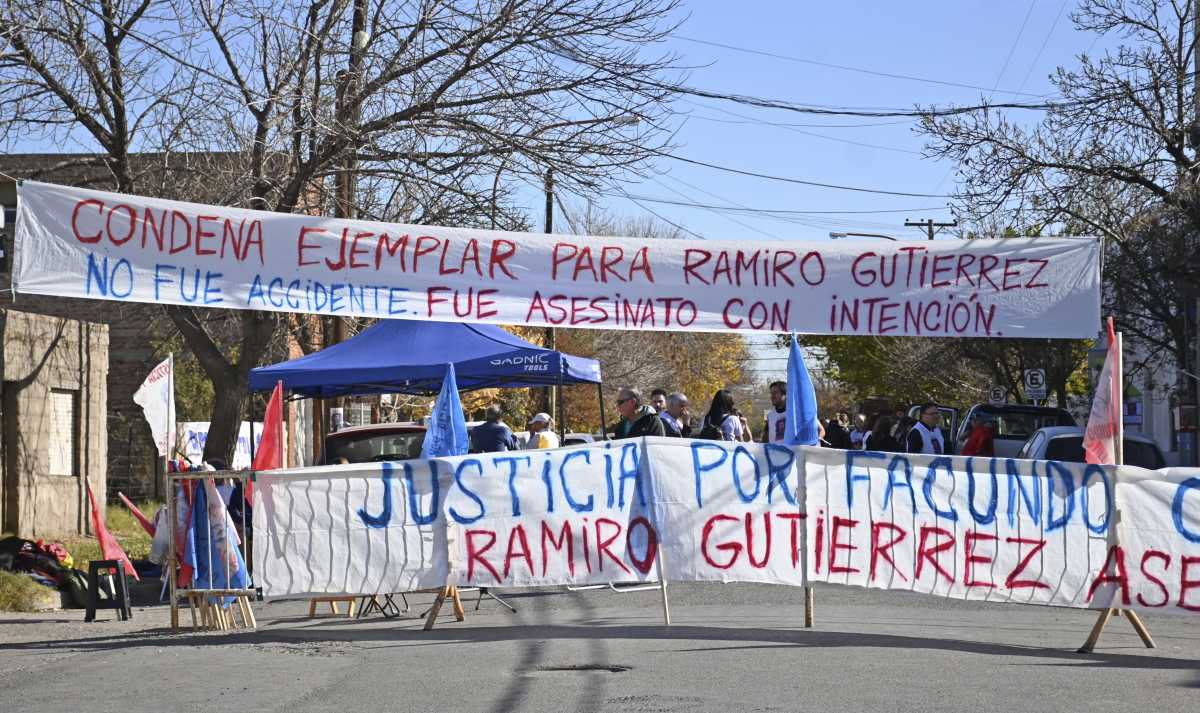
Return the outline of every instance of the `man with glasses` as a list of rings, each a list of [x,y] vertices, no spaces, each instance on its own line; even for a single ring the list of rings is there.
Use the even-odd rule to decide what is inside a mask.
[[[924,403],[919,410],[919,419],[909,432],[906,439],[905,448],[907,452],[940,455],[946,452],[943,435],[939,427],[941,416],[938,406],[934,403]]]
[[[664,426],[661,419],[652,407],[641,404],[640,393],[636,388],[624,387],[619,390],[616,403],[621,419],[613,430],[615,439],[634,438],[644,436],[664,436]]]

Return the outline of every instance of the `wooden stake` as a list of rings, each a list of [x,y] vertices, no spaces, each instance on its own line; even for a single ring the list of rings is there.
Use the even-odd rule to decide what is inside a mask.
[[[465,620],[465,611],[461,602],[457,587],[450,587],[451,593],[452,605],[454,614],[457,621],[461,622]]]
[[[427,631],[433,629],[438,615],[443,604],[446,598],[450,593],[451,587],[447,586],[441,588],[430,609],[423,629]]]
[[[812,586],[805,586],[804,615],[804,624],[805,628],[812,628],[814,624],[815,594],[814,590]]]

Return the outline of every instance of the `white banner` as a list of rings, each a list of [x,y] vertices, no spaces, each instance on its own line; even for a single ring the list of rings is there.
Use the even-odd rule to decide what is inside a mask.
[[[173,373],[173,355],[169,355],[167,359],[156,366],[133,395],[133,401],[143,409],[143,414],[150,428],[159,456],[169,458],[173,457],[175,448],[175,409]]]
[[[541,449],[443,459],[453,474],[444,509],[447,516],[450,582],[467,586],[527,586],[647,581],[656,578],[655,563],[659,538],[648,504],[652,502],[640,439],[552,450]]]
[[[1146,470],[1136,468],[1042,461],[931,456],[806,449],[808,528],[812,544],[808,572],[809,580],[877,588],[907,590],[954,598],[1092,608],[1119,607],[1178,613],[1200,612],[1200,469]]]
[[[923,593],[952,598],[1090,608],[1113,606],[1182,614],[1200,612],[1200,469],[1142,470],[1056,462],[926,456],[650,438],[567,448],[395,463],[328,467],[258,473],[254,516],[256,577],[266,596],[404,591],[453,584],[514,587],[657,580],[659,556],[669,581],[749,581],[798,585],[816,581]]]
[[[203,453],[206,443],[210,422],[181,422],[176,425],[177,452],[183,455],[190,463],[197,464],[203,462]],[[229,466],[233,470],[250,469],[252,461],[250,443],[252,430],[254,438],[254,451],[256,452],[263,433],[262,422],[242,422],[236,444],[233,459]]]
[[[887,589],[902,589],[955,598],[1088,607],[1088,586],[1104,563],[1113,504],[1112,469],[1069,463],[816,450],[806,454],[810,538],[813,543],[809,580]]]
[[[409,461],[405,462],[320,467],[257,473],[253,507],[255,584],[269,597],[303,594],[358,594],[400,592],[443,586],[447,580],[446,527],[438,503],[448,484],[435,462]]]
[[[17,292],[89,298],[351,316],[600,328],[909,336],[1092,337],[1099,324],[1099,242],[1095,239],[989,239],[898,242],[797,242],[660,240],[536,234],[392,224],[255,211],[109,193],[24,181],[19,186],[14,283]]]
[[[649,464],[656,496],[656,507],[669,579],[692,581],[747,581],[799,585],[804,585],[805,534],[802,485],[796,450],[786,446],[677,439],[648,439]]]

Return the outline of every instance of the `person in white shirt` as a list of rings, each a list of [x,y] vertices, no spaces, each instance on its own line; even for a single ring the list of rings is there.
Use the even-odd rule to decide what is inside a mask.
[[[728,390],[721,389],[715,393],[711,403],[710,408],[705,417],[701,437],[715,440],[732,441],[742,441],[744,431],[740,417],[737,415],[732,395]]]
[[[946,453],[944,438],[939,426],[941,414],[936,404],[931,402],[920,405],[919,419],[909,432],[905,441],[905,450],[910,453],[919,453],[940,455]]]
[[[551,417],[545,413],[537,413],[529,420],[527,427],[530,434],[529,440],[526,446],[527,449],[552,448],[559,448],[559,438],[553,431]]]
[[[770,399],[773,409],[767,414],[762,443],[785,444],[786,437],[787,381],[774,381],[769,386]],[[818,444],[824,444],[825,434],[825,429],[818,418]]]

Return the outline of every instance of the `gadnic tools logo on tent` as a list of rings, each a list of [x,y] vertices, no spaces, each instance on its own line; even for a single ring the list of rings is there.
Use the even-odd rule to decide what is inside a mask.
[[[524,371],[531,372],[548,371],[550,362],[548,354],[533,354],[510,357],[505,357],[491,360],[491,365],[496,366],[523,366]]]

